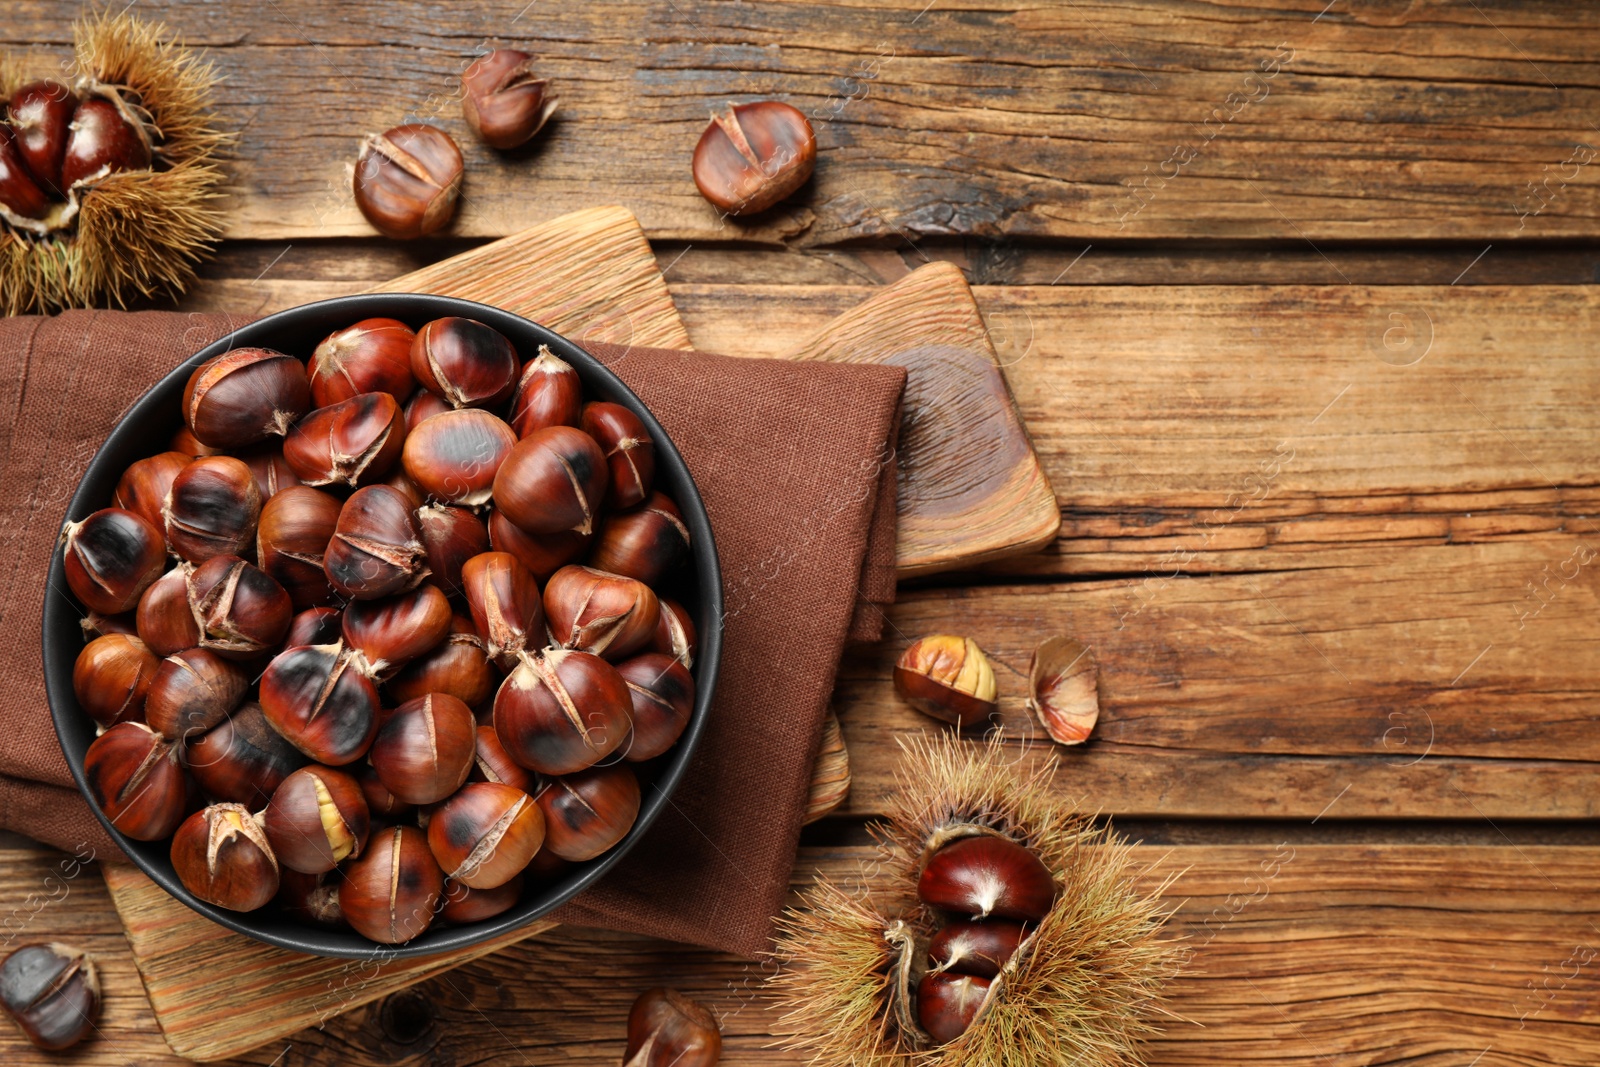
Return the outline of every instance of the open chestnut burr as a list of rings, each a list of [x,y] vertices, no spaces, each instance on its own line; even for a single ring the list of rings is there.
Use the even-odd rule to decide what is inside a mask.
[[[171,846],[172,865],[186,888],[195,896],[218,907],[236,911],[252,911],[267,904],[279,890],[279,863],[258,821],[242,804],[214,804],[189,817],[177,830]]]
[[[637,580],[574,564],[557,571],[546,584],[544,595],[545,614],[552,639],[562,647],[593,653],[612,661],[623,659],[644,647],[653,637],[659,616],[659,602],[652,588]]]
[[[381,392],[391,395],[397,403],[404,403],[414,390],[415,382],[410,366],[410,350],[416,333],[404,323],[391,318],[376,317],[363,320],[329,335],[317,345],[308,362],[307,369],[311,396],[317,407],[325,407],[364,393]]]
[[[531,534],[551,534],[569,530],[588,535],[593,530],[606,490],[609,476],[606,458],[596,441],[582,430],[567,426],[549,426],[529,433],[511,449],[496,473],[492,490],[497,509],[524,531]]]
[[[550,775],[568,774],[587,768],[620,748],[630,729],[631,696],[621,675],[609,663],[589,653],[561,648],[518,653],[516,666],[502,684],[494,701],[493,723],[502,745],[511,758],[526,768]]]
[[[371,680],[355,664],[359,654],[338,643],[291,648],[273,658],[260,679],[259,701],[269,724],[311,759],[330,766],[342,766],[358,760],[366,753],[378,728],[379,696]]]
[[[409,804],[428,805],[447,799],[464,785],[474,761],[477,724],[470,708],[455,697],[435,692],[401,705],[386,715],[369,752],[369,759],[380,781],[394,797]]]
[[[113,615],[133,608],[146,588],[160,576],[166,558],[160,530],[134,512],[118,508],[107,508],[93,513],[80,522],[69,523],[63,528],[64,567],[68,584],[74,595],[91,610]]]
[[[182,401],[185,423],[199,442],[214,448],[237,449],[272,436],[283,436],[300,416],[310,410],[311,394],[304,364],[297,358],[270,349],[251,347],[236,349],[205,362],[193,372],[185,388]]]
[[[425,932],[433,922],[444,887],[444,876],[421,830],[401,825],[373,835],[364,854],[348,867],[339,890],[339,906],[347,922],[367,939],[387,944],[402,944]]]
[[[426,552],[413,510],[404,495],[386,484],[360,488],[343,503],[334,533],[324,553],[324,571],[332,587],[353,600],[378,599],[413,587],[427,575]]]
[[[283,446],[285,461],[306,485],[367,485],[384,479],[399,460],[407,435],[401,408],[395,398],[387,392],[368,392],[315,409],[289,430]]]
[[[260,817],[261,826],[279,863],[288,868],[308,875],[328,872],[350,857],[359,856],[369,836],[370,816],[363,789],[351,775],[332,768],[313,765],[296,769],[280,783]]]
[[[462,585],[477,632],[489,657],[501,667],[511,667],[519,653],[544,643],[544,613],[541,595],[534,577],[514,556],[504,552],[486,552],[467,561],[462,570]]]
[[[177,556],[192,563],[199,563],[218,555],[242,555],[249,552],[256,533],[262,503],[255,475],[246,464],[233,457],[219,455],[195,459],[175,475],[163,511],[167,543]]]
[[[638,780],[631,766],[625,763],[593,768],[549,781],[536,799],[545,816],[545,847],[557,857],[576,862],[592,859],[616,845],[633,826],[639,811],[641,796]]]
[[[265,807],[283,781],[307,762],[307,758],[271,728],[258,704],[250,702],[241,706],[210,731],[187,739],[184,752],[184,763],[206,795],[215,800],[242,804],[255,812]]]
[[[541,846],[545,836],[545,815],[529,795],[511,786],[487,782],[470,782],[434,810],[427,828],[429,846],[448,878],[474,889],[491,889],[504,884],[522,871]]]
[[[181,764],[179,745],[139,722],[125,722],[110,727],[90,744],[84,758],[84,774],[92,799],[117,830],[135,840],[154,841],[169,837],[183,820],[189,798],[189,779]]]

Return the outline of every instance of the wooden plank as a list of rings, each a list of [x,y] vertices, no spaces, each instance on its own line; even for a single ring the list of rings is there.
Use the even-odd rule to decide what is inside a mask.
[[[1480,1065],[1589,1064],[1600,1041],[1600,990],[1591,917],[1600,904],[1592,875],[1600,850],[1592,846],[1313,845],[1276,839],[1261,844],[1141,848],[1155,866],[1139,878],[1146,885],[1166,872],[1185,872],[1167,895],[1177,907],[1172,930],[1188,938],[1186,973],[1171,986],[1171,1009],[1190,1022],[1172,1023],[1148,1051],[1152,1067],[1255,1062],[1325,1067],[1398,1063],[1459,1067],[1481,1054]],[[614,1065],[621,1059],[627,1008],[636,994],[652,984],[668,983],[709,1004],[722,1018],[728,1064],[801,1064],[805,1058],[767,1048],[781,1024],[762,992],[763,965],[634,936],[564,928],[479,960],[384,1000],[271,1044],[235,1062],[364,1065],[452,1057],[458,1062]],[[27,919],[22,938],[62,938],[94,951],[105,976],[106,1001],[97,1036],[74,1053],[74,1062],[89,1064],[181,1064],[162,1044],[105,890],[92,872],[72,881],[69,899],[52,903]],[[10,842],[0,846],[0,906],[14,914],[62,857],[51,850]],[[847,879],[871,856],[866,845],[804,848],[793,876],[800,887],[818,870]],[[0,1025],[0,1061],[23,1066],[55,1061],[25,1044],[14,1028]]]
[[[707,0],[542,7],[520,14],[486,0],[414,9],[372,0],[335,5],[283,0],[243,21],[226,5],[147,0],[139,8],[208,50],[226,78],[218,92],[224,119],[243,130],[230,234],[279,239],[371,233],[349,200],[349,171],[360,136],[411,118],[434,119],[459,135],[469,171],[456,233],[499,237],[554,213],[617,200],[637,211],[652,237],[826,246],[868,237],[900,241],[941,234],[1078,238],[1219,237],[1410,239],[1472,233],[1485,241],[1596,234],[1600,193],[1591,165],[1600,79],[1593,52],[1600,11],[1554,0],[1456,5],[1437,0],[1346,5],[1310,0],[1266,7],[1240,0],[1042,6],[1007,0],[977,10],[904,0],[731,4]],[[727,223],[695,193],[687,161],[709,110],[728,99],[787,98],[813,117],[821,147],[815,179],[792,204],[755,223]],[[523,44],[561,88],[562,110],[534,147],[499,156],[467,137],[455,96],[459,71],[482,47]],[[4,36],[42,69],[54,70],[80,5],[65,0],[13,3]]]

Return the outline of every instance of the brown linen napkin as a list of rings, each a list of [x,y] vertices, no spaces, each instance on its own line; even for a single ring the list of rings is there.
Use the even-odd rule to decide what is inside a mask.
[[[683,455],[706,503],[722,562],[726,613],[723,659],[710,721],[692,765],[659,821],[606,880],[555,914],[562,921],[625,930],[751,955],[764,949],[792,867],[822,721],[844,641],[876,637],[894,590],[894,462],[904,369],[886,366],[732,358],[695,352],[594,345],[589,347],[649,405]],[[0,570],[8,577],[0,607],[0,824],[64,848],[121,858],[74,787],[51,726],[41,673],[40,626],[46,572],[66,507],[86,464],[122,413],[172,366],[247,319],[170,313],[68,312],[59,316],[0,319]]]

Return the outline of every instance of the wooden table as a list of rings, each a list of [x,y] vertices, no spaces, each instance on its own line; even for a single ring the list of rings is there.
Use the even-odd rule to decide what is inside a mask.
[[[1600,113],[1600,12],[1577,4],[1401,0],[993,3],[627,3],[143,2],[139,7],[209,49],[224,73],[223,112],[242,132],[229,240],[183,309],[265,312],[371,285],[489,238],[587,204],[620,202],[643,220],[697,346],[775,353],[925,260],[952,260],[968,272],[1064,513],[1063,533],[1049,551],[906,587],[886,640],[846,659],[837,698],[856,773],[847,807],[807,833],[794,880],[856,863],[893,771],[896,737],[931,726],[892,697],[888,667],[912,635],[957,626],[997,656],[1008,723],[1025,723],[1018,695],[1033,641],[1063,631],[1095,647],[1105,709],[1094,741],[1065,755],[1061,784],[1110,817],[1179,878],[1171,894],[1194,958],[1172,993],[1183,1015],[1149,1051],[1154,1064],[1591,1064],[1600,1059],[1600,866],[1596,611],[1600,590],[1600,370],[1596,367]],[[801,1062],[765,1048],[778,1022],[760,995],[762,965],[634,937],[565,928],[258,1051],[246,1063],[618,1064],[627,1003],[651,983],[680,986],[722,1012],[731,1064]],[[561,117],[534,147],[499,159],[465,139],[470,181],[452,237],[403,246],[372,236],[345,193],[358,135],[412,116],[457,124],[453,78],[477,49],[501,43],[531,48],[563,90]],[[747,227],[720,222],[688,181],[687,156],[712,105],[766,95],[790,100],[814,116],[821,148],[815,181],[788,206]],[[102,1034],[77,1060],[149,1064],[168,1060],[97,875],[40,895],[57,855],[11,838],[0,843],[0,898],[18,902],[29,936],[72,939],[104,957],[109,1000]],[[0,32],[19,47],[63,53],[76,2],[21,0]],[[0,1061],[43,1063],[0,1027]]]

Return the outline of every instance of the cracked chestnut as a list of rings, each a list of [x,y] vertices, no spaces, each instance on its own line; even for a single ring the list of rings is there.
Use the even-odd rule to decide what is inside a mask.
[[[624,1067],[713,1067],[719,1061],[722,1043],[720,1029],[715,1016],[701,1004],[672,989],[657,987],[646,991],[637,998],[629,1013],[627,1046]]]
[[[335,643],[342,638],[342,611],[334,607],[322,606],[307,609],[295,615],[284,640],[284,649],[307,645],[319,645]]]
[[[369,760],[385,788],[402,802],[420,805],[434,804],[450,796],[463,785],[473,764],[477,723],[469,706],[446,694],[432,693],[402,705],[386,715],[369,752]]]
[[[582,862],[595,858],[620,842],[634,825],[640,806],[640,790],[637,778],[631,766],[625,763],[602,767],[595,767],[549,781],[536,799],[545,816],[546,828],[545,848],[559,858],[574,862]]]
[[[545,836],[545,817],[539,806],[525,792],[510,786],[486,782],[469,782],[432,812],[427,831],[429,846],[448,878],[474,889],[491,889],[504,884],[521,872],[541,846]]]
[[[463,111],[467,123],[482,140],[491,147],[504,150],[519,147],[534,137],[556,109],[559,98],[550,90],[548,81],[533,74],[531,55],[518,50],[500,49],[479,57],[462,73]]]
[[[314,410],[293,427],[284,441],[284,458],[303,483],[314,486],[335,485],[353,486],[372,484],[386,477],[398,462],[407,437],[400,405],[387,392],[368,392]]]
[[[516,350],[508,339],[488,325],[473,319],[453,316],[429,321],[418,331],[410,352],[412,374],[424,389],[442,398],[455,408],[487,408],[499,405],[511,396],[518,378],[520,363]]]
[[[357,781],[346,772],[312,764],[293,771],[278,786],[260,817],[261,826],[277,858],[284,867],[306,874],[326,873],[350,857],[359,856],[369,837],[370,817],[364,793]]]
[[[623,749],[627,760],[642,761],[661,755],[675,743],[688,725],[693,711],[695,688],[691,673],[680,661],[667,654],[651,652],[639,655],[617,664],[617,670],[627,684],[631,699],[632,736]]]
[[[386,681],[386,689],[392,701],[401,703],[433,693],[448,694],[475,708],[493,696],[498,677],[470,619],[457,615],[451,619],[449,635],[431,650],[412,660],[397,674]]]
[[[99,979],[93,959],[82,951],[61,943],[23,945],[8,955],[0,966],[0,1004],[31,1043],[44,1050],[59,1051],[73,1046],[93,1032],[100,1007]]]
[[[339,907],[338,892],[342,876],[336,871],[317,874],[306,874],[283,867],[280,871],[280,882],[276,902],[289,915],[306,923],[329,928],[342,928],[348,926]]]
[[[159,529],[163,524],[162,509],[175,476],[194,458],[178,452],[168,451],[136,461],[128,467],[119,480],[113,498],[113,505],[138,514]]]
[[[188,586],[193,564],[181,563],[152,583],[141,596],[135,617],[137,633],[155,655],[165,657],[187,649],[199,646],[202,634],[189,601]]]
[[[427,554],[430,574],[425,581],[451,597],[463,597],[462,568],[470,558],[490,550],[489,536],[484,521],[466,507],[431,504],[417,508],[416,517]]]
[[[535,358],[529,361],[523,368],[514,393],[509,423],[520,439],[536,430],[555,425],[580,426],[583,412],[582,383],[575,369],[565,361],[553,354],[547,346],[540,344]]]
[[[296,358],[271,349],[252,347],[235,349],[206,361],[192,373],[183,392],[182,408],[186,424],[200,443],[219,449],[237,449],[272,436],[284,436],[296,420],[311,408],[311,395],[304,365]]]
[[[913,642],[897,661],[893,676],[895,689],[913,708],[935,718],[963,727],[983,722],[997,711],[997,685],[990,660],[973,639],[950,635],[932,635]]]
[[[609,476],[606,457],[594,439],[579,429],[566,426],[553,426],[533,431],[513,447],[495,475],[492,494],[497,508],[523,531],[532,534],[550,534],[569,530],[584,534],[592,532],[604,497]]]
[[[432,233],[446,226],[454,214],[465,168],[459,148],[446,132],[428,124],[405,124],[363,139],[353,177],[354,198],[363,215],[383,235],[398,239],[412,239]]]
[[[644,504],[632,510],[608,515],[601,523],[589,561],[590,566],[600,570],[629,577],[653,586],[685,565],[689,557],[690,534],[675,503],[663,493],[652,492]]]
[[[631,697],[625,681],[609,663],[589,653],[561,648],[519,653],[516,667],[498,689],[493,708],[493,723],[504,750],[521,766],[549,775],[567,774],[589,767],[618,749],[625,741],[630,727]]]
[[[696,633],[692,617],[681,604],[668,598],[660,598],[660,612],[656,629],[648,646],[649,650],[668,654],[679,660],[686,667],[692,668],[696,641]]]
[[[737,105],[730,104],[712,116],[693,153],[692,172],[697,187],[705,199],[730,216],[743,216],[763,212],[799,189],[811,175],[816,157],[815,133],[805,115],[793,106],[773,100]]]
[[[550,534],[533,535],[524,531],[498,510],[490,511],[487,523],[490,545],[494,550],[511,553],[541,582],[547,581],[557,570],[580,559],[593,541],[593,535],[569,530]]]
[[[317,407],[324,407],[367,393],[378,392],[387,393],[400,405],[412,395],[415,385],[410,366],[410,350],[416,333],[404,323],[394,319],[381,317],[366,319],[332,333],[317,345],[308,363],[307,370],[312,399]]]
[[[346,646],[360,652],[366,659],[369,672],[376,677],[388,677],[412,659],[429,651],[446,638],[453,617],[448,600],[440,590],[430,585],[422,585],[413,590],[380,600],[350,602],[343,614],[342,633]]]
[[[146,695],[159,665],[159,660],[139,637],[110,633],[89,642],[78,655],[73,670],[73,690],[79,704],[90,717],[104,726],[142,718]]]
[[[191,648],[170,655],[160,663],[146,695],[145,718],[148,724],[171,740],[180,741],[211,730],[240,705],[249,687],[249,678],[241,667],[204,648]]]
[[[289,648],[271,660],[260,679],[259,700],[270,725],[311,759],[330,766],[344,766],[365,756],[378,729],[379,696],[371,680],[356,666],[360,655],[336,643]]]
[[[200,646],[228,659],[250,659],[272,648],[284,637],[292,618],[293,608],[289,595],[277,581],[256,566],[236,556],[213,556],[188,574],[187,593],[189,605],[201,632]]]
[[[562,647],[593,653],[615,662],[641,649],[652,639],[659,617],[659,601],[652,589],[638,580],[574,564],[557,571],[545,585],[544,602],[546,619],[552,639]]]
[[[347,922],[367,939],[389,944],[406,943],[427,930],[435,917],[443,891],[444,875],[429,848],[423,831],[413,827],[394,827],[373,835],[364,854],[348,867],[339,890],[339,906]]]
[[[503,552],[487,552],[469,559],[462,569],[462,584],[474,624],[488,656],[504,669],[512,666],[518,653],[545,644],[544,613],[541,594],[534,576],[513,555]]]
[[[92,513],[80,522],[70,522],[65,525],[61,536],[64,570],[69,587],[83,605],[92,610],[110,615],[135,608],[141,595],[163,572],[166,548],[158,529],[134,512],[119,508],[107,508]]]
[[[185,747],[184,762],[204,792],[213,800],[243,804],[254,812],[265,807],[284,780],[307,762],[307,758],[271,728],[258,704],[248,701],[207,733],[190,738]]]
[[[279,889],[279,863],[258,820],[242,804],[216,803],[189,817],[176,832],[171,845],[171,862],[183,885],[198,898],[218,907],[239,912],[252,911],[270,902]]]
[[[141,722],[122,722],[109,728],[89,745],[84,757],[84,774],[91,798],[118,831],[140,841],[156,841],[170,836],[182,822],[189,800],[189,779],[180,762],[180,747]]]
[[[537,792],[540,782],[539,776],[517,764],[506,752],[493,726],[485,723],[476,727],[473,766],[469,773],[469,780],[504,784],[521,790],[531,795]]]
[[[294,607],[301,609],[332,604],[335,595],[323,567],[325,551],[335,531],[342,505],[338,498],[322,490],[301,485],[285,488],[267,500],[261,510],[256,533],[256,558],[261,569],[285,589]]]
[[[256,533],[262,502],[258,484],[251,469],[236,457],[218,455],[196,459],[182,469],[173,480],[163,511],[167,541],[173,552],[181,558],[197,564],[218,555],[244,555],[250,551]]]
[[[397,490],[384,484],[360,488],[345,501],[324,556],[324,572],[335,589],[354,600],[377,599],[414,587],[427,575],[426,556],[420,529],[408,500]]]
[[[584,404],[579,426],[597,442],[606,458],[609,472],[609,504],[618,509],[631,508],[643,502],[650,494],[654,473],[654,445],[642,421],[629,408],[617,403],[597,401]]]

